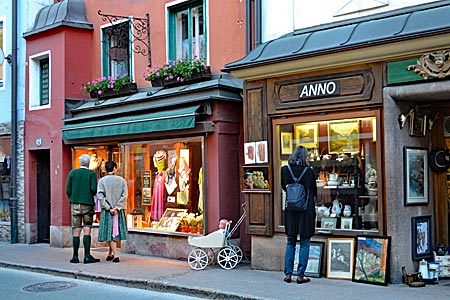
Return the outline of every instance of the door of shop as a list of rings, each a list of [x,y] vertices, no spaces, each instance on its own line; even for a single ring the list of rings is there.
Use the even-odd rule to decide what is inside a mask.
[[[50,154],[49,150],[36,151],[36,174],[37,196],[37,227],[38,243],[50,243],[50,213],[51,209],[50,192]]]

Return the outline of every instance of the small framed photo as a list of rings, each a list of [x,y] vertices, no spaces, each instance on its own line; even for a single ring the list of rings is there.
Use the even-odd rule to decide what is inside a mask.
[[[411,221],[412,241],[412,260],[416,260],[415,261],[423,259],[432,258],[431,227],[431,216],[420,216],[418,217],[412,217]]]
[[[256,143],[254,142],[247,142],[249,143],[244,143],[244,152],[245,158],[244,160],[245,164],[254,164],[255,162],[255,153]]]
[[[256,145],[256,163],[266,163],[268,162],[268,158],[267,141],[259,141],[255,143]]]
[[[305,269],[305,275],[311,277],[321,277],[321,273],[323,262],[324,242],[310,241],[310,248],[307,268]],[[294,263],[294,272],[297,272],[300,246],[297,243],[296,248]],[[296,273],[293,275],[297,275]]]
[[[423,114],[414,111],[410,113],[410,118],[409,135],[412,136],[417,136],[421,137],[426,135],[427,125],[427,115]]]
[[[360,235],[356,237],[354,269],[352,281],[378,285],[387,285],[389,278],[390,245],[391,241],[391,237],[385,236],[368,236]]]
[[[288,155],[292,154],[293,151],[292,134],[291,132],[281,132],[280,136],[281,154],[284,155]]]
[[[348,230],[352,229],[352,227],[353,217],[341,217],[341,229]]]
[[[336,229],[337,222],[337,218],[329,217],[322,217],[321,220],[321,228],[324,229]]]
[[[327,271],[326,278],[340,279],[351,280],[353,272],[354,250],[355,238],[328,238],[327,257]]]
[[[404,147],[404,177],[405,199],[405,206],[410,205],[423,205],[428,204],[428,168],[427,149],[423,148],[409,147]]]

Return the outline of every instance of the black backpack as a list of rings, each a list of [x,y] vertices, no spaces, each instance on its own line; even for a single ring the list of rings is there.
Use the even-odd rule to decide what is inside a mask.
[[[287,165],[288,168],[295,183],[288,184],[286,187],[286,209],[293,211],[306,211],[308,204],[308,194],[306,189],[304,185],[299,182],[306,172],[307,168],[306,166],[301,174],[297,179],[294,175],[290,165]]]

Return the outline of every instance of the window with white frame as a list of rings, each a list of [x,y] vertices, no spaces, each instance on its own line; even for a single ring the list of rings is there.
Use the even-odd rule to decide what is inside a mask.
[[[0,17],[0,47],[4,50],[4,21],[2,17]],[[2,66],[0,66],[0,88],[1,90],[4,86],[4,71],[5,65],[4,62]],[[4,54],[5,51],[3,51]]]
[[[50,51],[49,51],[38,54],[29,57],[29,106],[30,110],[37,109],[46,108],[50,107],[51,91],[51,62]]]
[[[102,52],[103,76],[113,76],[117,75],[121,76],[127,74],[131,75],[131,61],[132,57],[131,52],[131,36],[130,20],[125,21],[102,28]]]
[[[190,1],[179,6],[169,8],[169,59],[191,59],[195,58],[204,59],[206,58],[206,46],[205,23],[205,19],[203,1]]]

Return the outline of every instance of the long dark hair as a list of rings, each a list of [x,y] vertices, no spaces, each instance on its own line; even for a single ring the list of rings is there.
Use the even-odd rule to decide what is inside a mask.
[[[306,165],[307,161],[308,151],[304,146],[297,146],[294,151],[291,155],[288,160],[288,163],[291,165]]]

